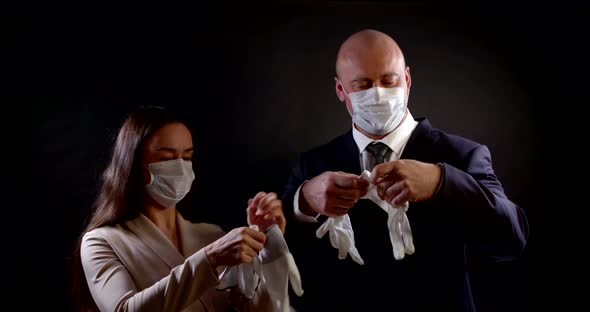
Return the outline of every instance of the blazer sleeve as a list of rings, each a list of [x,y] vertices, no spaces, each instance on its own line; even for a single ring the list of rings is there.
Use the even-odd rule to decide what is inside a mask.
[[[462,220],[466,241],[469,247],[474,248],[482,254],[498,261],[512,259],[521,254],[526,244],[528,233],[528,226],[525,214],[520,207],[507,198],[500,182],[493,171],[489,149],[484,145],[479,145],[467,153],[466,167],[464,171],[446,163],[443,164],[444,172],[442,184],[436,199],[445,202],[443,206],[451,208],[458,208],[459,216]]]
[[[203,248],[187,258],[184,263],[171,270],[170,274],[146,289],[138,291],[132,278],[123,264],[122,264],[107,240],[98,233],[94,231],[85,234],[82,241],[81,250],[81,259],[87,282],[93,298],[101,311],[178,311],[192,303],[196,300],[208,289],[215,286],[218,282],[218,278],[209,262]]]
[[[301,185],[307,178],[305,170],[305,162],[304,158],[305,154],[302,154],[297,162],[291,171],[287,184],[284,189],[281,196],[282,201],[285,208],[286,218],[290,221],[296,221],[293,204],[294,200],[294,196],[297,190]]]

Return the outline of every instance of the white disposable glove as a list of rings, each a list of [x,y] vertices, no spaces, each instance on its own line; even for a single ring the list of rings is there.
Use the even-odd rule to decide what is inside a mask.
[[[342,215],[344,216],[331,217],[326,220],[318,229],[316,232],[316,237],[321,238],[329,231],[329,236],[331,244],[333,247],[338,249],[338,259],[345,259],[348,253],[353,260],[359,264],[363,265],[364,261],[361,257],[355,245],[354,233],[352,227],[348,214]]]
[[[300,274],[293,257],[288,248],[281,231],[277,224],[273,224],[265,233],[267,238],[265,246],[260,252],[260,257],[262,264],[261,268],[262,272],[261,277],[266,286],[273,305],[273,311],[279,311],[284,312],[293,311],[292,307],[290,306],[288,288],[290,284],[294,292],[297,296],[302,296],[303,292]]]
[[[227,267],[222,274],[220,278],[220,283],[216,288],[222,290],[231,287],[238,287],[243,294],[248,298],[252,298],[259,282],[264,283],[271,299],[273,311],[282,312],[286,312],[293,311],[289,300],[288,289],[289,281],[296,295],[301,296],[303,292],[301,285],[301,280],[299,271],[285,241],[281,231],[278,225],[274,224],[266,230],[266,241],[264,247],[251,263],[244,263],[237,266]]]
[[[224,290],[233,287],[238,287],[244,296],[250,299],[254,297],[256,289],[260,280],[261,264],[262,266],[260,255],[256,255],[250,263],[243,263],[239,265],[226,267],[222,273],[220,274],[219,281],[220,282],[216,288],[219,290]],[[258,231],[258,226],[254,225],[250,227]]]
[[[370,199],[388,213],[388,219],[387,223],[389,230],[391,243],[393,248],[393,253],[396,260],[400,260],[404,258],[406,254],[412,255],[415,250],[411,229],[406,213],[408,209],[409,205],[406,201],[402,207],[394,208],[391,204],[380,198],[377,192],[377,187],[373,184],[369,184],[367,194],[363,198]],[[361,174],[361,178],[371,182],[371,172],[366,170]]]

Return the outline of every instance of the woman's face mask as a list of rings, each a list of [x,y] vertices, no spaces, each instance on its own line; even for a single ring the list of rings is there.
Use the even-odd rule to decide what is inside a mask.
[[[178,159],[152,163],[147,166],[151,177],[150,183],[145,186],[148,194],[158,203],[167,208],[176,205],[179,201],[183,199],[190,190],[195,177],[192,167],[192,162],[180,158]]]

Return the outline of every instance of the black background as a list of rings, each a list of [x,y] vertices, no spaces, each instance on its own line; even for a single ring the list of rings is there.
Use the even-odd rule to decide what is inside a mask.
[[[412,82],[409,107],[414,117],[427,116],[434,126],[485,144],[491,149],[495,169],[508,195],[526,211],[530,225],[530,240],[522,259],[510,264],[474,264],[472,276],[475,301],[480,311],[536,310],[557,302],[556,265],[547,255],[547,247],[555,243],[552,208],[557,196],[548,190],[546,165],[560,152],[556,139],[569,128],[565,106],[584,102],[577,98],[585,86],[581,64],[587,64],[581,48],[587,34],[585,17],[589,11],[579,1],[543,2],[517,5],[507,2],[367,1],[289,1],[237,5],[222,1],[184,7],[169,5],[126,7],[62,7],[49,11],[38,10],[30,22],[33,35],[25,42],[30,46],[21,56],[35,74],[29,75],[26,95],[32,95],[32,141],[36,190],[29,200],[33,205],[22,216],[40,221],[37,229],[44,240],[24,257],[43,256],[43,265],[35,268],[43,278],[35,285],[51,298],[44,305],[62,310],[71,309],[67,293],[68,259],[97,191],[98,178],[106,165],[116,132],[127,114],[142,105],[161,105],[187,116],[194,130],[196,183],[184,213],[190,219],[220,224],[226,229],[244,225],[246,200],[260,190],[280,192],[299,153],[345,132],[352,124],[349,115],[334,93],[334,61],[339,44],[351,33],[367,27],[384,31],[398,41],[411,68]]]

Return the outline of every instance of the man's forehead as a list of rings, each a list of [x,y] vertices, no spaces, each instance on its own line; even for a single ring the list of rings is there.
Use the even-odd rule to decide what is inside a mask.
[[[380,77],[390,75],[402,75],[405,69],[403,61],[398,58],[392,57],[378,59],[372,58],[353,58],[342,61],[340,69],[340,75],[350,79],[359,79],[363,77]]]

